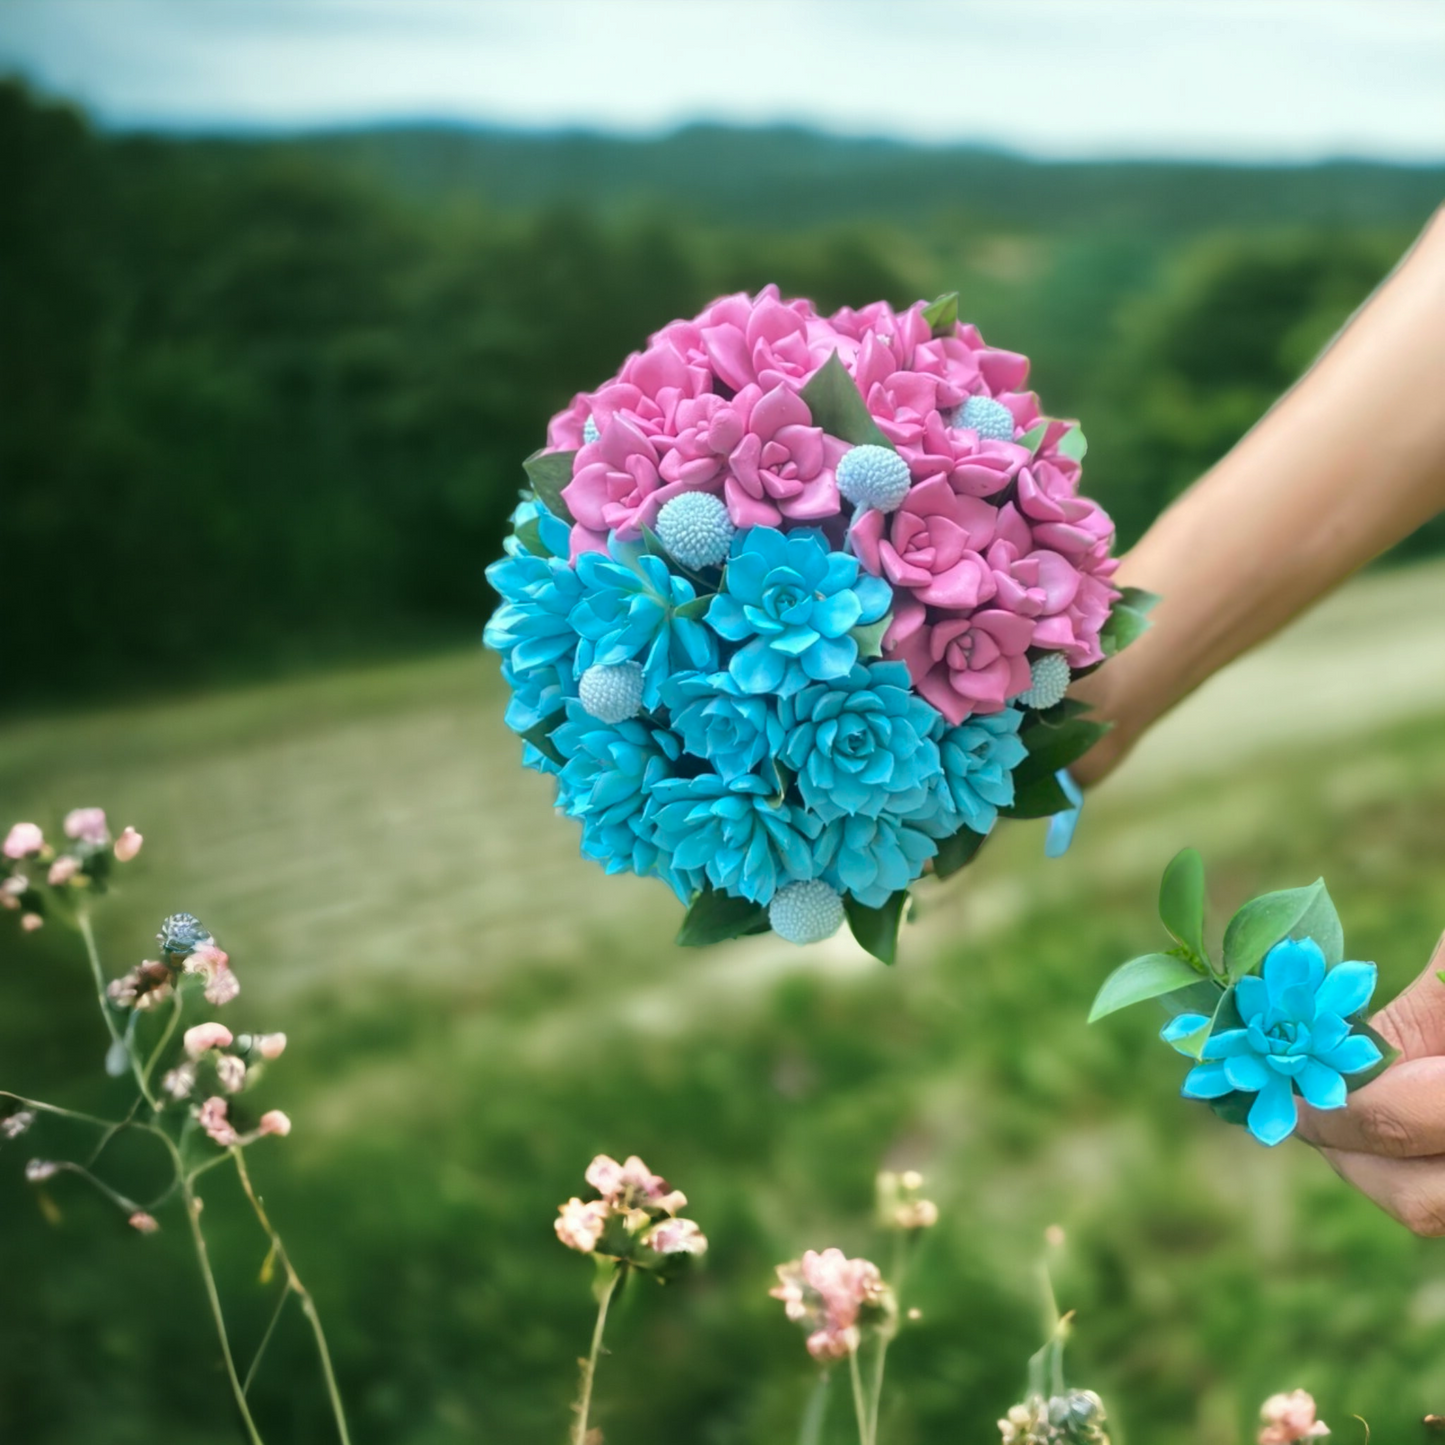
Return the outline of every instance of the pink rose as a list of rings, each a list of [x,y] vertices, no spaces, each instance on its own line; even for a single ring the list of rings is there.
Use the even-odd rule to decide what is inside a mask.
[[[917,691],[955,726],[974,713],[986,714],[1001,711],[1009,698],[1027,690],[1032,683],[1026,654],[1036,632],[1033,619],[992,607],[966,616],[944,616],[942,620],[927,622],[920,607],[916,613],[898,612],[885,640],[885,653],[905,662]]]
[[[913,486],[899,510],[887,515],[871,507],[859,514],[851,534],[855,551],[869,572],[886,577],[895,587],[908,590],[916,603],[957,610],[972,610],[994,595],[994,582],[982,554],[993,540],[998,511],[977,497],[958,495],[941,476]],[[906,600],[895,600],[895,609],[906,605]]]

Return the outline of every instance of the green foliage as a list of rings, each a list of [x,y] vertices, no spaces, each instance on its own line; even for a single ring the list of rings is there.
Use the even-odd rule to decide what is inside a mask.
[[[523,465],[533,492],[554,516],[570,524],[574,520],[561,493],[572,479],[576,452],[544,452],[537,450],[527,457]]]
[[[770,928],[767,909],[761,905],[706,886],[693,901],[685,916],[676,940],[682,947],[703,947],[747,935],[767,932]]]
[[[870,413],[857,385],[834,352],[803,388],[800,395],[811,411],[813,423],[829,434],[856,445],[875,445],[894,451],[893,444],[879,428]]]
[[[1310,911],[1319,912],[1322,900],[1328,902],[1328,894],[1322,879],[1307,887],[1271,892],[1251,900],[1241,907],[1226,926],[1222,954],[1224,971],[1231,981],[1258,970],[1265,956],[1274,945],[1287,937],[1298,936],[1297,927]]]
[[[881,907],[875,908],[863,904],[850,895],[845,895],[844,906],[848,923],[853,936],[862,947],[885,964],[891,965],[896,961],[898,934],[909,899],[909,892],[905,889],[894,892]]]
[[[1090,1011],[1088,1021],[1092,1023],[1120,1009],[1188,987],[1199,981],[1199,971],[1187,961],[1171,954],[1153,953],[1135,958],[1121,965],[1110,974],[1101,987]]]
[[[1205,877],[1203,861],[1196,849],[1186,848],[1177,855],[1166,868],[1161,880],[1158,906],[1160,919],[1174,938],[1202,962],[1208,958],[1203,936],[1205,900]]]

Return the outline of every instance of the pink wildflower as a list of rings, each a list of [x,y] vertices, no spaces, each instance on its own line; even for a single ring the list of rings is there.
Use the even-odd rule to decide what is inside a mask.
[[[776,1267],[780,1283],[769,1293],[783,1302],[789,1319],[809,1329],[807,1348],[816,1360],[833,1361],[847,1358],[860,1344],[859,1318],[865,1308],[887,1308],[888,1293],[877,1266],[864,1259],[847,1259],[840,1250],[833,1248],[821,1252],[807,1251],[800,1260]]]
[[[219,1056],[216,1061],[216,1068],[219,1081],[226,1092],[232,1094],[240,1092],[244,1087],[246,1079],[247,1069],[245,1061],[233,1055],[225,1054]]]
[[[270,1061],[279,1058],[285,1050],[287,1043],[287,1035],[283,1033],[271,1033],[253,1036],[252,1045],[264,1060]]]
[[[259,1132],[263,1135],[274,1135],[278,1137],[286,1137],[291,1132],[292,1124],[287,1114],[280,1110],[269,1110],[262,1115],[258,1126]]]
[[[107,995],[119,1007],[133,1006],[143,1010],[152,1008],[172,995],[172,974],[167,965],[158,961],[145,960],[107,986]]]
[[[80,864],[78,859],[68,854],[57,858],[50,868],[46,879],[50,885],[57,887],[65,885],[79,872]]]
[[[676,1191],[671,1191],[666,1181],[651,1172],[638,1156],[629,1156],[624,1164],[619,1164],[608,1155],[595,1156],[584,1177],[610,1203],[629,1202],[647,1202],[655,1204],[665,1199],[679,1201],[672,1208],[679,1208],[686,1203],[685,1197]]]
[[[233,1041],[233,1036],[230,1030],[223,1025],[211,1021],[194,1026],[184,1033],[184,1049],[191,1058],[196,1058],[211,1049],[229,1047]]]
[[[559,1218],[553,1223],[558,1238],[568,1247],[583,1253],[592,1253],[600,1239],[611,1210],[605,1200],[583,1201],[574,1197],[559,1207]]]
[[[27,932],[33,932],[43,927],[44,921],[40,914],[29,912],[22,915],[20,922],[21,928]]]
[[[659,1254],[684,1254],[701,1255],[707,1251],[708,1241],[695,1222],[689,1219],[666,1218],[654,1226],[643,1242]]]
[[[114,856],[118,862],[128,862],[135,858],[141,850],[144,839],[142,835],[129,825],[124,828],[114,845]]]
[[[196,1084],[197,1070],[193,1063],[187,1062],[167,1072],[162,1079],[162,1089],[169,1098],[177,1101],[188,1096]]]
[[[67,837],[95,846],[103,846],[111,841],[104,809],[95,807],[73,809],[64,818],[63,829]]]
[[[1317,1419],[1317,1408],[1313,1397],[1301,1388],[1287,1394],[1276,1394],[1266,1401],[1261,1410],[1262,1428],[1258,1437],[1259,1445],[1292,1445],[1296,1442],[1328,1436],[1331,1432],[1328,1426]]]
[[[21,822],[13,825],[7,834],[2,850],[5,857],[16,860],[41,852],[45,845],[41,829],[33,823]]]
[[[228,1102],[223,1098],[213,1095],[198,1108],[196,1117],[201,1127],[213,1141],[222,1147],[230,1147],[238,1142],[239,1136],[228,1118]]]
[[[240,992],[239,982],[230,968],[228,955],[216,945],[207,943],[200,945],[185,958],[184,968],[187,973],[200,974],[207,980],[204,990],[204,998],[214,1006],[220,1006],[233,1000]]]
[[[144,1211],[136,1211],[129,1217],[128,1222],[131,1227],[143,1234],[152,1234],[158,1231],[160,1226],[153,1216]]]

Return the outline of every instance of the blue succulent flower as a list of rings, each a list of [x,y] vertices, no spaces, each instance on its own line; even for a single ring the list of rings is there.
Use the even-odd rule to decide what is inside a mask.
[[[736,534],[724,578],[724,589],[713,601],[706,616],[709,626],[727,641],[743,644],[731,659],[728,669],[745,692],[791,694],[811,681],[825,681],[846,676],[858,659],[858,646],[850,630],[882,619],[891,605],[892,589],[880,578],[862,572],[855,556],[831,551],[823,532],[810,528],[784,533],[770,527],[755,527]]]
[[[484,629],[484,643],[504,655],[503,675],[513,692],[506,713],[507,726],[524,733],[560,708],[577,691],[574,675],[578,637],[568,618],[583,595],[578,575],[566,562],[566,527],[539,508],[539,531],[548,544],[561,541],[561,555],[536,556],[519,544],[508,546],[508,555],[487,568],[487,579],[504,600]],[[563,528],[559,539],[553,526]]]
[[[671,726],[678,733],[687,752],[706,760],[725,782],[758,771],[764,761],[781,750],[784,734],[774,698],[746,695],[729,673],[678,672],[664,685],[663,698],[671,713]]]
[[[921,808],[929,797],[930,779],[937,776],[941,759],[932,735],[942,722],[941,715],[913,691],[905,664],[890,662],[854,666],[845,676],[809,685],[778,702],[779,721],[787,737],[779,757],[794,772],[803,801],[826,822],[855,813],[875,818],[882,813],[906,814]]]
[[[582,855],[602,864],[608,873],[628,872],[663,878],[684,902],[698,889],[701,879],[696,874],[678,873],[670,853],[659,848],[645,815],[646,805],[661,781],[672,776],[682,745],[675,734],[637,719],[605,724],[589,714],[578,700],[568,703],[566,719],[550,734],[553,744],[565,758],[558,777],[558,803],[562,810],[582,823]]]
[[[949,837],[965,825],[976,833],[987,834],[996,822],[998,809],[1012,804],[1015,795],[1013,773],[1028,753],[1018,734],[1024,715],[1015,709],[1007,708],[993,714],[972,716],[959,726],[943,730],[941,717],[938,747],[940,767],[930,780],[926,801],[908,815],[909,820],[933,837]]]
[[[658,846],[671,853],[678,873],[703,872],[715,888],[767,905],[781,886],[817,876],[813,845],[823,826],[821,821],[802,808],[778,801],[774,788],[760,776],[750,775],[727,782],[713,772],[694,777],[663,779],[654,785],[648,814]]]
[[[826,825],[814,849],[821,878],[869,907],[881,907],[891,895],[919,877],[927,860],[937,853],[937,842],[919,829],[885,815],[875,818],[859,815],[838,819]]]
[[[1278,942],[1265,957],[1261,975],[1249,975],[1236,982],[1234,1000],[1243,1026],[1213,1033],[1202,1046],[1202,1061],[1187,1075],[1183,1091],[1187,1098],[1219,1099],[1235,1092],[1256,1094],[1246,1122],[1257,1139],[1268,1145],[1278,1144],[1292,1133],[1297,1123],[1296,1089],[1313,1108],[1342,1108],[1348,1099],[1345,1078],[1379,1064],[1383,1055],[1371,1037],[1353,1031],[1351,1021],[1367,1007],[1376,985],[1377,971],[1373,963],[1342,962],[1327,970],[1323,953],[1316,941],[1305,939]],[[1210,1025],[1205,1015],[1184,1014],[1171,1021],[1162,1036],[1175,1046]]]
[[[569,613],[569,623],[580,638],[575,667],[579,674],[594,665],[615,665],[635,658],[643,668],[643,704],[651,709],[659,704],[663,684],[671,673],[682,669],[708,671],[718,667],[717,641],[702,623],[678,612],[697,597],[692,582],[670,572],[664,559],[616,542],[609,553],[582,553],[576,564],[581,596]]]

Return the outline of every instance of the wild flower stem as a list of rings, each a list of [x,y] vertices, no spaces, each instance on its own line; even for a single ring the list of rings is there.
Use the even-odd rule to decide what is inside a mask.
[[[896,1317],[879,1338],[875,1351],[870,1410],[868,1445],[876,1445],[881,1397],[888,1347],[899,1325]],[[897,1230],[894,1234],[889,1280],[893,1290],[896,1304],[901,1302],[903,1279],[906,1272],[911,1231]]]
[[[144,1066],[143,1077],[148,1085],[156,1064],[173,1036],[180,1019],[183,1007],[181,991],[177,988],[173,995],[173,1004],[167,1025],[161,1037],[152,1051]]]
[[[601,1350],[609,1304],[624,1269],[618,1265],[600,1292],[598,1314],[594,1329],[589,1356],[584,1364],[571,1445],[585,1445],[593,1384],[598,1360]]]
[[[289,1280],[284,1285],[269,1323],[257,1348],[242,1385],[243,1391],[248,1393],[255,1375],[292,1292]]]
[[[241,1147],[233,1146],[229,1152],[234,1161],[242,1186],[285,1274],[289,1290],[296,1294],[313,1333],[337,1432],[341,1445],[351,1445],[345,1414],[325,1334],[313,1300],[293,1267],[280,1236],[270,1222],[260,1198],[252,1187]]]
[[[82,935],[96,988],[99,1006],[114,1045],[124,1050],[140,1092],[153,1114],[160,1114],[160,1108],[151,1092],[146,1072],[142,1067],[134,1047],[134,1042],[128,1030],[124,1036],[116,1025],[109,1002],[104,975],[88,911],[82,907],[76,914],[77,927]]]
[[[12,1099],[26,1108],[74,1120],[106,1130],[114,1130],[117,1126],[115,1121],[103,1119],[89,1114],[26,1097],[7,1090],[0,1090],[0,1097]]]
[[[796,1445],[819,1445],[826,1416],[831,1378],[826,1371],[819,1374],[804,1411]]]
[[[858,1357],[858,1349],[853,1349],[849,1355],[850,1376],[861,1445],[872,1445],[870,1427],[870,1414],[862,1380]]]

